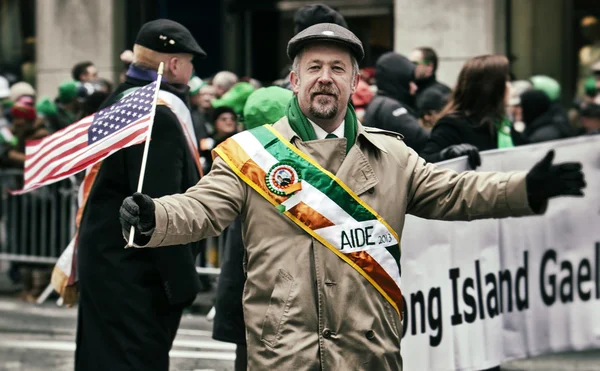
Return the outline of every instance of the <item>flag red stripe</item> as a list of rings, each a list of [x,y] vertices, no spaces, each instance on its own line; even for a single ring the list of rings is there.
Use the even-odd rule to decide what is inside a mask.
[[[26,155],[26,164],[29,169],[34,167],[41,162],[45,162],[48,155],[52,156],[54,151],[57,150],[64,151],[73,146],[83,138],[87,142],[87,138],[84,138],[87,134],[87,128],[83,128],[77,135],[66,138],[63,140],[54,142],[53,145],[46,147],[44,146],[42,151],[38,151],[37,153]]]
[[[88,146],[87,141],[85,141],[64,152],[57,153],[55,157],[49,158],[43,158],[41,162],[36,162],[36,164],[40,163],[41,165],[36,169],[34,173],[30,175],[29,172],[32,170],[29,168],[34,166],[26,166],[26,171],[25,175],[26,179],[35,179],[42,171],[47,170],[49,166],[55,165],[55,167],[58,167],[60,163],[60,159],[73,154],[87,147]]]
[[[77,131],[85,127],[83,133],[87,133],[87,129],[91,125],[92,121],[90,120],[86,120],[79,123],[73,124],[68,127],[56,132],[49,136],[39,140],[31,141],[27,141],[27,149],[29,153],[26,156],[26,160],[30,160],[34,157],[39,156],[52,150],[57,147],[56,144],[61,144],[66,141],[71,141],[75,138],[80,136],[82,132]],[[38,144],[33,144],[30,142],[38,142]],[[72,134],[76,132],[76,135]]]

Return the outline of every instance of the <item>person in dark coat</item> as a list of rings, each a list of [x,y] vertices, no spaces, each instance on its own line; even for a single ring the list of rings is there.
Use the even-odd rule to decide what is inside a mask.
[[[443,96],[450,94],[451,90],[448,86],[438,81],[436,74],[439,62],[437,54],[431,47],[420,47],[413,50],[408,58],[415,64],[415,82],[417,85],[418,89],[416,93],[416,107],[421,115],[427,98],[426,96],[435,92]]]
[[[559,83],[551,77],[544,75],[535,75],[530,78],[530,82],[532,83],[534,89],[543,91],[549,98],[551,103],[548,111],[548,116],[552,118],[553,125],[555,129],[553,136],[557,135],[560,137],[553,139],[567,138],[573,136],[576,130],[571,125],[567,110],[565,109],[560,101],[561,93],[561,87]],[[545,136],[540,137],[542,138],[534,138],[534,140],[541,141]]]
[[[505,113],[508,98],[507,91],[508,61],[504,56],[494,55],[485,55],[472,58],[466,62],[459,75],[456,87],[451,96],[450,101],[440,115],[431,132],[430,138],[419,155],[429,162],[437,162],[467,155],[471,168],[475,168],[481,164],[479,152],[492,149],[514,147],[513,139],[514,133]]]
[[[118,215],[122,199],[137,189],[144,143],[119,150],[102,162],[86,202],[78,234],[77,265],[80,295],[77,329],[75,363],[75,371],[138,371],[167,371],[169,367],[169,353],[179,325],[183,309],[192,303],[200,287],[194,263],[197,246],[193,244],[152,251],[139,249],[125,249]],[[206,55],[187,30],[177,22],[162,19],[149,22],[140,29],[134,47],[135,60],[128,71],[126,79],[101,107],[107,107],[133,88],[145,86],[157,79],[156,69],[161,61],[165,63],[163,79],[160,89],[173,94],[187,104],[188,83],[193,69],[192,57]],[[156,197],[182,192],[199,182],[200,174],[178,118],[166,105],[157,105],[142,191]]]
[[[376,63],[375,79],[378,90],[376,95],[368,106],[364,119],[364,125],[395,132],[402,134],[407,145],[418,152],[422,149],[429,136],[428,131],[419,125],[418,116],[414,107],[416,87],[414,80],[414,74],[415,66],[405,57],[394,52],[389,52],[382,55]]]
[[[551,109],[551,102],[547,94],[540,90],[531,90],[522,94],[520,98],[520,103],[522,114],[522,120],[525,125],[525,129],[523,133],[526,143],[535,143],[559,139],[567,137],[568,133],[564,129],[561,124],[555,121]]]

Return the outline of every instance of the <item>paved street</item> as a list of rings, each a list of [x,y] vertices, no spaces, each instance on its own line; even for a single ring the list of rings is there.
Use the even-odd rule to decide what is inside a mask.
[[[72,371],[75,346],[76,308],[59,308],[52,301],[40,306],[25,303],[17,299],[0,296],[0,371],[39,371],[43,370],[64,371]],[[186,315],[183,320],[171,354],[171,370],[189,371],[193,370],[200,371],[228,371],[233,369],[234,351],[235,345],[211,340],[211,324],[204,316],[194,315]]]
[[[43,370],[68,371],[73,370],[73,359],[76,317],[76,308],[59,308],[51,300],[40,306],[29,304],[9,296],[0,296],[0,371],[39,371]],[[171,370],[190,371],[226,371],[233,370],[234,346],[228,343],[218,342],[211,339],[211,324],[205,316],[188,314],[184,317],[171,354]],[[509,362],[502,366],[502,371],[600,371],[600,350],[547,356],[532,359]]]

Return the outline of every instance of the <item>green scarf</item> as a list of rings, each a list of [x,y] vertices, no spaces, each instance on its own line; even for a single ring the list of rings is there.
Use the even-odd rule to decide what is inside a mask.
[[[512,140],[511,133],[511,128],[512,124],[508,118],[505,118],[496,125],[497,133],[497,144],[498,148],[511,148],[515,146]]]
[[[290,101],[287,107],[286,115],[291,127],[303,141],[309,141],[317,139],[314,129],[311,124],[301,110],[299,106],[297,96],[294,96]],[[355,112],[353,107],[349,102],[345,117],[345,124],[344,135],[347,141],[346,151],[348,152],[355,142],[357,133],[357,121]]]

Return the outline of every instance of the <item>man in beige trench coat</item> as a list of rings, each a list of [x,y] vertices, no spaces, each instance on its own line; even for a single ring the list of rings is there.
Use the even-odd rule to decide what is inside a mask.
[[[356,119],[349,100],[358,83],[358,62],[364,55],[362,44],[349,30],[332,24],[317,24],[296,35],[288,44],[288,55],[294,61],[291,81],[295,95],[284,118],[252,137],[252,131],[243,133],[223,144],[208,175],[185,193],[154,199],[139,193],[125,199],[121,208],[121,221],[126,238],[134,225],[136,247],[152,247],[184,244],[219,234],[238,215],[242,216],[247,278],[243,299],[250,370],[401,370],[401,300],[389,300],[400,291],[385,279],[399,277],[399,267],[377,263],[387,250],[399,265],[399,242],[406,213],[430,219],[465,220],[531,215],[544,212],[548,198],[565,195],[581,195],[585,184],[579,163],[552,165],[553,151],[529,172],[494,173],[472,172],[457,173],[428,164],[403,143],[401,135],[362,126]],[[300,183],[298,167],[285,161],[276,164],[274,172],[259,167],[268,154],[259,146],[252,150],[261,134],[271,138],[265,148],[289,141],[292,155],[298,163],[312,161],[319,174],[302,173],[307,177]],[[389,226],[390,233],[373,234],[382,224],[376,219],[362,230],[362,238],[337,220],[345,211],[336,207],[347,202],[368,206]],[[314,225],[300,226],[302,218],[334,228],[341,223],[341,243],[334,252],[334,239]],[[344,184],[349,191],[338,199],[327,183],[307,185],[322,175]],[[286,187],[295,182],[303,184],[297,194],[303,201],[294,205],[283,203],[296,197],[286,193]],[[301,211],[311,207],[324,216],[320,221]],[[309,195],[322,185],[321,196],[315,203]],[[236,158],[233,148],[249,154],[247,159]],[[382,267],[388,273],[377,276],[373,273]],[[277,182],[277,175],[286,175],[286,182]],[[254,177],[253,170],[266,172]],[[360,249],[365,243],[373,249]]]

